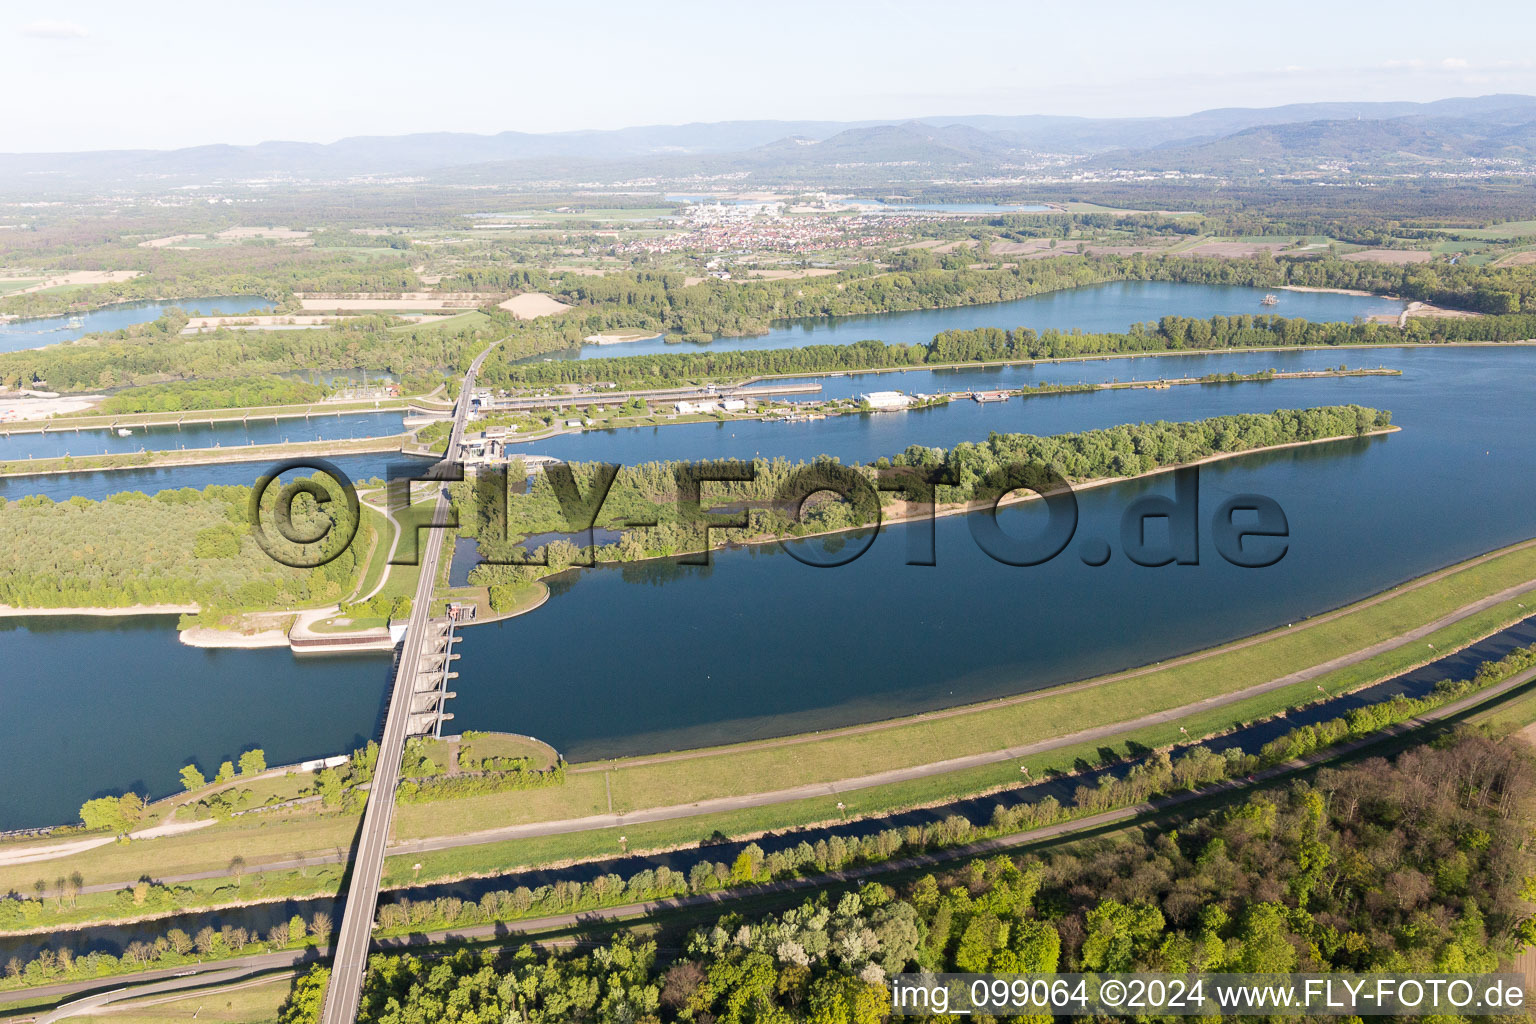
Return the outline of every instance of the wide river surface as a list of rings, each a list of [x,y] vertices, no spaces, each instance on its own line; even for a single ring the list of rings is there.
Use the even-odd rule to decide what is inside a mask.
[[[1044,293],[1006,302],[930,310],[779,321],[764,335],[719,339],[706,343],[668,342],[660,338],[608,345],[583,345],[579,351],[579,358],[603,358],[682,351],[797,348],[815,345],[849,344],[872,338],[890,343],[929,343],[939,331],[985,327],[1081,330],[1088,332],[1122,332],[1135,323],[1153,321],[1172,312],[1188,317],[1207,318],[1218,315],[1268,314],[1319,321],[1346,321],[1373,315],[1397,315],[1406,304],[1396,299],[1325,292],[1277,291],[1277,305],[1261,305],[1267,290],[1242,286],[1155,282],[1114,282]]]
[[[173,307],[206,315],[263,312],[276,308],[274,302],[259,296],[215,296],[163,301],[151,301],[120,303],[82,314],[19,319],[0,323],[0,352],[33,349],[75,340],[88,334],[118,330],[157,319],[164,310]]]
[[[661,563],[579,573],[556,582],[556,596],[533,614],[466,632],[453,710],[456,728],[513,730],[546,738],[574,760],[829,727],[1016,692],[1152,661],[1303,618],[1481,552],[1536,535],[1536,441],[1528,411],[1536,405],[1536,348],[1513,346],[1162,357],[945,373],[951,387],[984,386],[1002,380],[1155,377],[1224,370],[1386,363],[1403,376],[1204,386],[1041,397],[989,405],[959,402],[931,411],[835,418],[808,424],[697,424],[554,438],[535,449],[571,458],[641,459],[832,453],[849,462],[897,452],[912,443],[948,445],[995,430],[1051,433],[1120,423],[1351,402],[1391,409],[1402,431],[1390,436],[1232,459],[1200,472],[1201,564],[1145,569],[1120,552],[1120,514],[1140,494],[1172,492],[1166,476],[1082,493],[1077,541],[1048,565],[1021,569],[994,562],[977,548],[962,517],[938,522],[936,567],[906,566],[908,526],[887,530],[864,557],[841,569],[813,569],[771,547],[718,553],[707,570]],[[84,798],[130,785],[157,796],[176,789],[176,770],[191,759],[208,768],[250,746],[263,746],[273,764],[348,749],[376,730],[388,668],[385,658],[296,658],[285,651],[200,651],[178,646],[169,619],[0,619],[0,656],[6,665],[0,743],[8,754],[8,785],[0,795],[0,829],[66,821]],[[1216,503],[1241,491],[1267,494],[1284,507],[1291,534],[1286,558],[1267,569],[1239,569],[1219,559],[1206,536]],[[84,494],[255,479],[260,463],[8,480],[4,493]],[[355,477],[379,474],[400,456],[347,456],[334,460]],[[1078,555],[1088,538],[1108,540],[1115,553],[1106,566],[1091,568]],[[924,391],[924,372],[879,379],[881,386]],[[870,382],[839,376],[827,386],[866,389]],[[1005,514],[1021,534],[1032,512]]]

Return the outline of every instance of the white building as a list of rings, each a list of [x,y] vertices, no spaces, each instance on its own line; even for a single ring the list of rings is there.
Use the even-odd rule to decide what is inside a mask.
[[[863,394],[859,397],[868,404],[875,410],[882,411],[905,409],[913,400],[908,396],[898,391],[878,391]]]
[[[687,401],[680,401],[675,404],[676,413],[682,415],[715,413],[720,410],[716,402],[709,401],[701,401],[697,402]]]
[[[737,412],[745,410],[747,405],[746,400],[736,399],[726,399],[721,404],[721,408],[726,412]]]

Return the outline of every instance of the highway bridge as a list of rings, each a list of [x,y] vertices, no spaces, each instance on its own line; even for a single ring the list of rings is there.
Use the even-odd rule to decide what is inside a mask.
[[[386,718],[360,834],[351,865],[351,875],[341,922],[333,947],[333,966],[321,1017],[322,1024],[354,1024],[358,1015],[380,885],[406,737],[427,730],[428,723],[440,722],[452,658],[453,624],[432,619],[433,593],[443,546],[443,527],[448,521],[449,500],[446,482],[456,476],[454,462],[464,434],[475,378],[494,344],[475,358],[463,382],[444,459],[427,474],[441,481],[419,560],[419,577],[407,629],[400,646]]]

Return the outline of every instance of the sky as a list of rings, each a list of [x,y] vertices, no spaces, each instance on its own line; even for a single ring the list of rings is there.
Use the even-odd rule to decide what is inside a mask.
[[[1031,0],[777,0],[773,2],[448,0],[343,4],[270,0],[258,5],[110,0],[0,4],[0,87],[8,99],[0,152],[49,152],[291,140],[323,143],[354,135],[396,135],[423,131],[536,132],[743,119],[866,120],[968,114],[1178,115],[1208,108],[1332,100],[1423,100],[1504,92],[1536,94],[1536,16],[1530,3],[1298,0],[1279,6],[1220,2],[1035,2]]]

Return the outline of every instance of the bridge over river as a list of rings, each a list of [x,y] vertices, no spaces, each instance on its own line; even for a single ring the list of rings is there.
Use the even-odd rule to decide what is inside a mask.
[[[389,833],[406,737],[440,727],[452,660],[453,623],[430,617],[443,544],[443,528],[448,520],[449,497],[446,482],[457,475],[455,460],[465,430],[475,378],[495,343],[474,359],[463,383],[444,460],[429,470],[427,476],[441,481],[425,541],[421,546],[419,577],[411,614],[395,665],[395,677],[361,831],[351,863],[351,871],[341,924],[333,948],[333,967],[321,1018],[322,1024],[353,1024],[358,1014]]]

